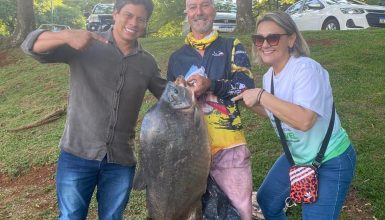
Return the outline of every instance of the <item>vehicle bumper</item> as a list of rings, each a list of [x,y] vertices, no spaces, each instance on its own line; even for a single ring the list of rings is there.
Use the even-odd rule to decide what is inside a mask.
[[[361,29],[365,29],[369,27],[369,25],[365,16],[365,14],[360,14],[358,15],[353,16],[351,15],[347,16],[340,22],[341,26],[340,29],[343,30],[352,30]]]
[[[219,25],[214,24],[213,27],[213,29],[218,31],[219,32],[234,32],[236,27],[236,25],[221,25],[217,24]]]

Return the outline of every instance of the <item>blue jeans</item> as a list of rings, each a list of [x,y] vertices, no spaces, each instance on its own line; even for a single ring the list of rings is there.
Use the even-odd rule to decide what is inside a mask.
[[[124,166],[107,162],[105,157],[102,161],[83,159],[66,152],[62,151],[60,152],[57,168],[56,185],[58,204],[60,211],[59,219],[64,220],[81,220],[86,219],[91,198],[96,186],[97,188],[97,197],[99,220],[123,219],[124,210],[128,202],[134,176],[135,172],[135,166]]]
[[[355,173],[356,155],[353,147],[351,145],[345,152],[337,157],[327,161],[321,165],[318,171],[319,186],[318,193],[318,198],[316,202],[312,204],[302,204],[302,220],[329,220],[338,219],[342,207],[352,180]],[[290,185],[288,173],[290,165],[285,155],[281,155],[274,164],[258,191],[257,196],[257,200],[264,215],[266,220],[274,219],[275,220],[287,219],[283,209],[285,205],[285,200],[289,197]]]

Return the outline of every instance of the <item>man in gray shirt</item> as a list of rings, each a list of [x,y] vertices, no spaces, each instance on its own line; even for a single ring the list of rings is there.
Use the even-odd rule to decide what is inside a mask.
[[[136,121],[147,88],[159,99],[163,91],[166,81],[160,77],[158,66],[152,55],[145,51],[137,40],[144,32],[153,8],[152,0],[116,0],[113,16],[115,24],[109,31],[98,34],[80,30],[66,30],[59,32],[52,32],[41,30],[36,30],[29,35],[22,45],[24,51],[39,61],[45,63],[67,63],[70,67],[70,86],[67,119],[60,145],[61,150],[58,162],[56,181],[58,204],[60,211],[59,219],[86,219],[89,205],[95,187],[97,187],[97,194],[99,219],[122,219],[132,186],[132,182],[135,170],[136,160],[133,152]]]

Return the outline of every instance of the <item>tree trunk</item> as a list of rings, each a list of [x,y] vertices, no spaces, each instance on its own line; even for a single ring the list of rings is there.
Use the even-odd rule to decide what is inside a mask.
[[[255,22],[253,17],[252,8],[252,0],[236,0],[237,8],[237,26],[236,31],[240,33],[250,33],[254,31]]]
[[[7,48],[16,47],[20,46],[23,41],[30,31],[31,32],[35,27],[35,22],[33,4],[33,0],[16,0],[17,9],[16,14],[16,27],[14,31],[11,36],[6,38],[2,38],[0,41],[0,47],[3,48]]]

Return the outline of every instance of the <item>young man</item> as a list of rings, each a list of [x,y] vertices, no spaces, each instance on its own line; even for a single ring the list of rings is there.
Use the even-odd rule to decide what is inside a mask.
[[[181,74],[185,76],[186,80],[194,86],[194,91],[201,102],[208,127],[212,149],[213,160],[210,173],[240,213],[243,220],[250,220],[252,215],[251,210],[252,205],[251,201],[252,185],[250,155],[242,128],[238,106],[230,100],[245,89],[254,87],[254,82],[250,75],[250,63],[244,48],[237,39],[219,37],[217,32],[213,30],[213,23],[216,13],[213,0],[186,0],[186,12],[191,31],[186,38],[186,44],[171,55],[168,66],[168,80],[173,81]]]
[[[60,213],[59,219],[86,219],[90,200],[97,186],[97,195],[99,219],[122,219],[130,194],[135,168],[136,160],[133,153],[135,129],[138,113],[142,103],[145,92],[148,88],[157,98],[161,97],[166,81],[160,78],[158,67],[153,57],[141,47],[137,40],[144,32],[153,9],[153,4],[151,0],[117,0],[113,14],[115,25],[106,32],[98,34],[80,30],[67,30],[55,33],[42,30],[36,30],[29,35],[21,47],[25,52],[41,62],[54,63],[67,63],[70,67],[70,80],[69,99],[66,124],[60,144],[61,150],[57,167],[56,183],[58,202]]]

